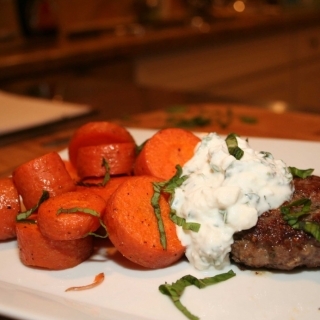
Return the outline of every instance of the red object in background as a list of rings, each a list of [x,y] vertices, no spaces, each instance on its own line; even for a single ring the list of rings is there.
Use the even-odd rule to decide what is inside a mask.
[[[31,36],[57,34],[58,25],[57,12],[55,6],[55,2],[51,0],[18,0],[18,9],[21,28],[25,36],[29,37]]]

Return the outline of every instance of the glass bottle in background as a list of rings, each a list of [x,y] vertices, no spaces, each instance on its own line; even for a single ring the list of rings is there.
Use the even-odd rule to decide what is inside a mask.
[[[43,36],[53,36],[57,34],[58,28],[57,14],[56,5],[54,0],[17,0],[17,6],[20,23],[22,31],[24,36],[28,37]]]

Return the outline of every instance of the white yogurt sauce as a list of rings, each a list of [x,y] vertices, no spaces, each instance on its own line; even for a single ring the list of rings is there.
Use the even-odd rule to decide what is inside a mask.
[[[278,207],[285,201],[290,199],[293,193],[292,176],[284,162],[280,160],[275,160],[270,153],[254,151],[245,140],[237,137],[238,146],[245,152],[240,160],[229,154],[226,141],[215,133],[209,133],[196,147],[194,157],[183,166],[183,175],[189,176],[181,187],[176,188],[171,206],[176,212],[178,216],[185,218],[187,222],[195,222],[201,224],[199,232],[188,231],[177,226],[177,233],[180,240],[186,248],[186,255],[191,264],[200,271],[212,267],[220,269],[229,263],[229,254],[233,240],[233,233],[250,228],[257,223],[258,216],[264,212]]]

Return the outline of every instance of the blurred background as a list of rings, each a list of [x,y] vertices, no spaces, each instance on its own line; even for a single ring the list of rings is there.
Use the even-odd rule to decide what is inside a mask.
[[[248,103],[264,107],[271,107],[281,112],[289,109],[310,112],[320,112],[320,0],[99,0],[0,0],[0,90],[23,95],[91,105],[95,109],[104,109],[107,117],[118,117],[128,114],[166,106],[170,103],[163,92],[179,95],[181,91],[208,100]],[[153,95],[146,97],[146,88],[154,89]]]

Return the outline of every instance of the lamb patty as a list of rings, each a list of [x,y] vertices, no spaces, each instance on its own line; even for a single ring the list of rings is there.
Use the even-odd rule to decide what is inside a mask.
[[[294,229],[284,220],[280,208],[265,212],[259,217],[257,225],[250,229],[235,234],[230,257],[235,262],[253,268],[262,268],[282,270],[291,270],[298,267],[316,268],[320,266],[320,242],[316,240],[313,236],[303,231]],[[320,224],[320,177],[314,175],[304,179],[296,178],[293,181],[295,189],[291,202],[303,198],[309,198],[312,202],[309,215],[303,218],[307,221],[315,222]]]

